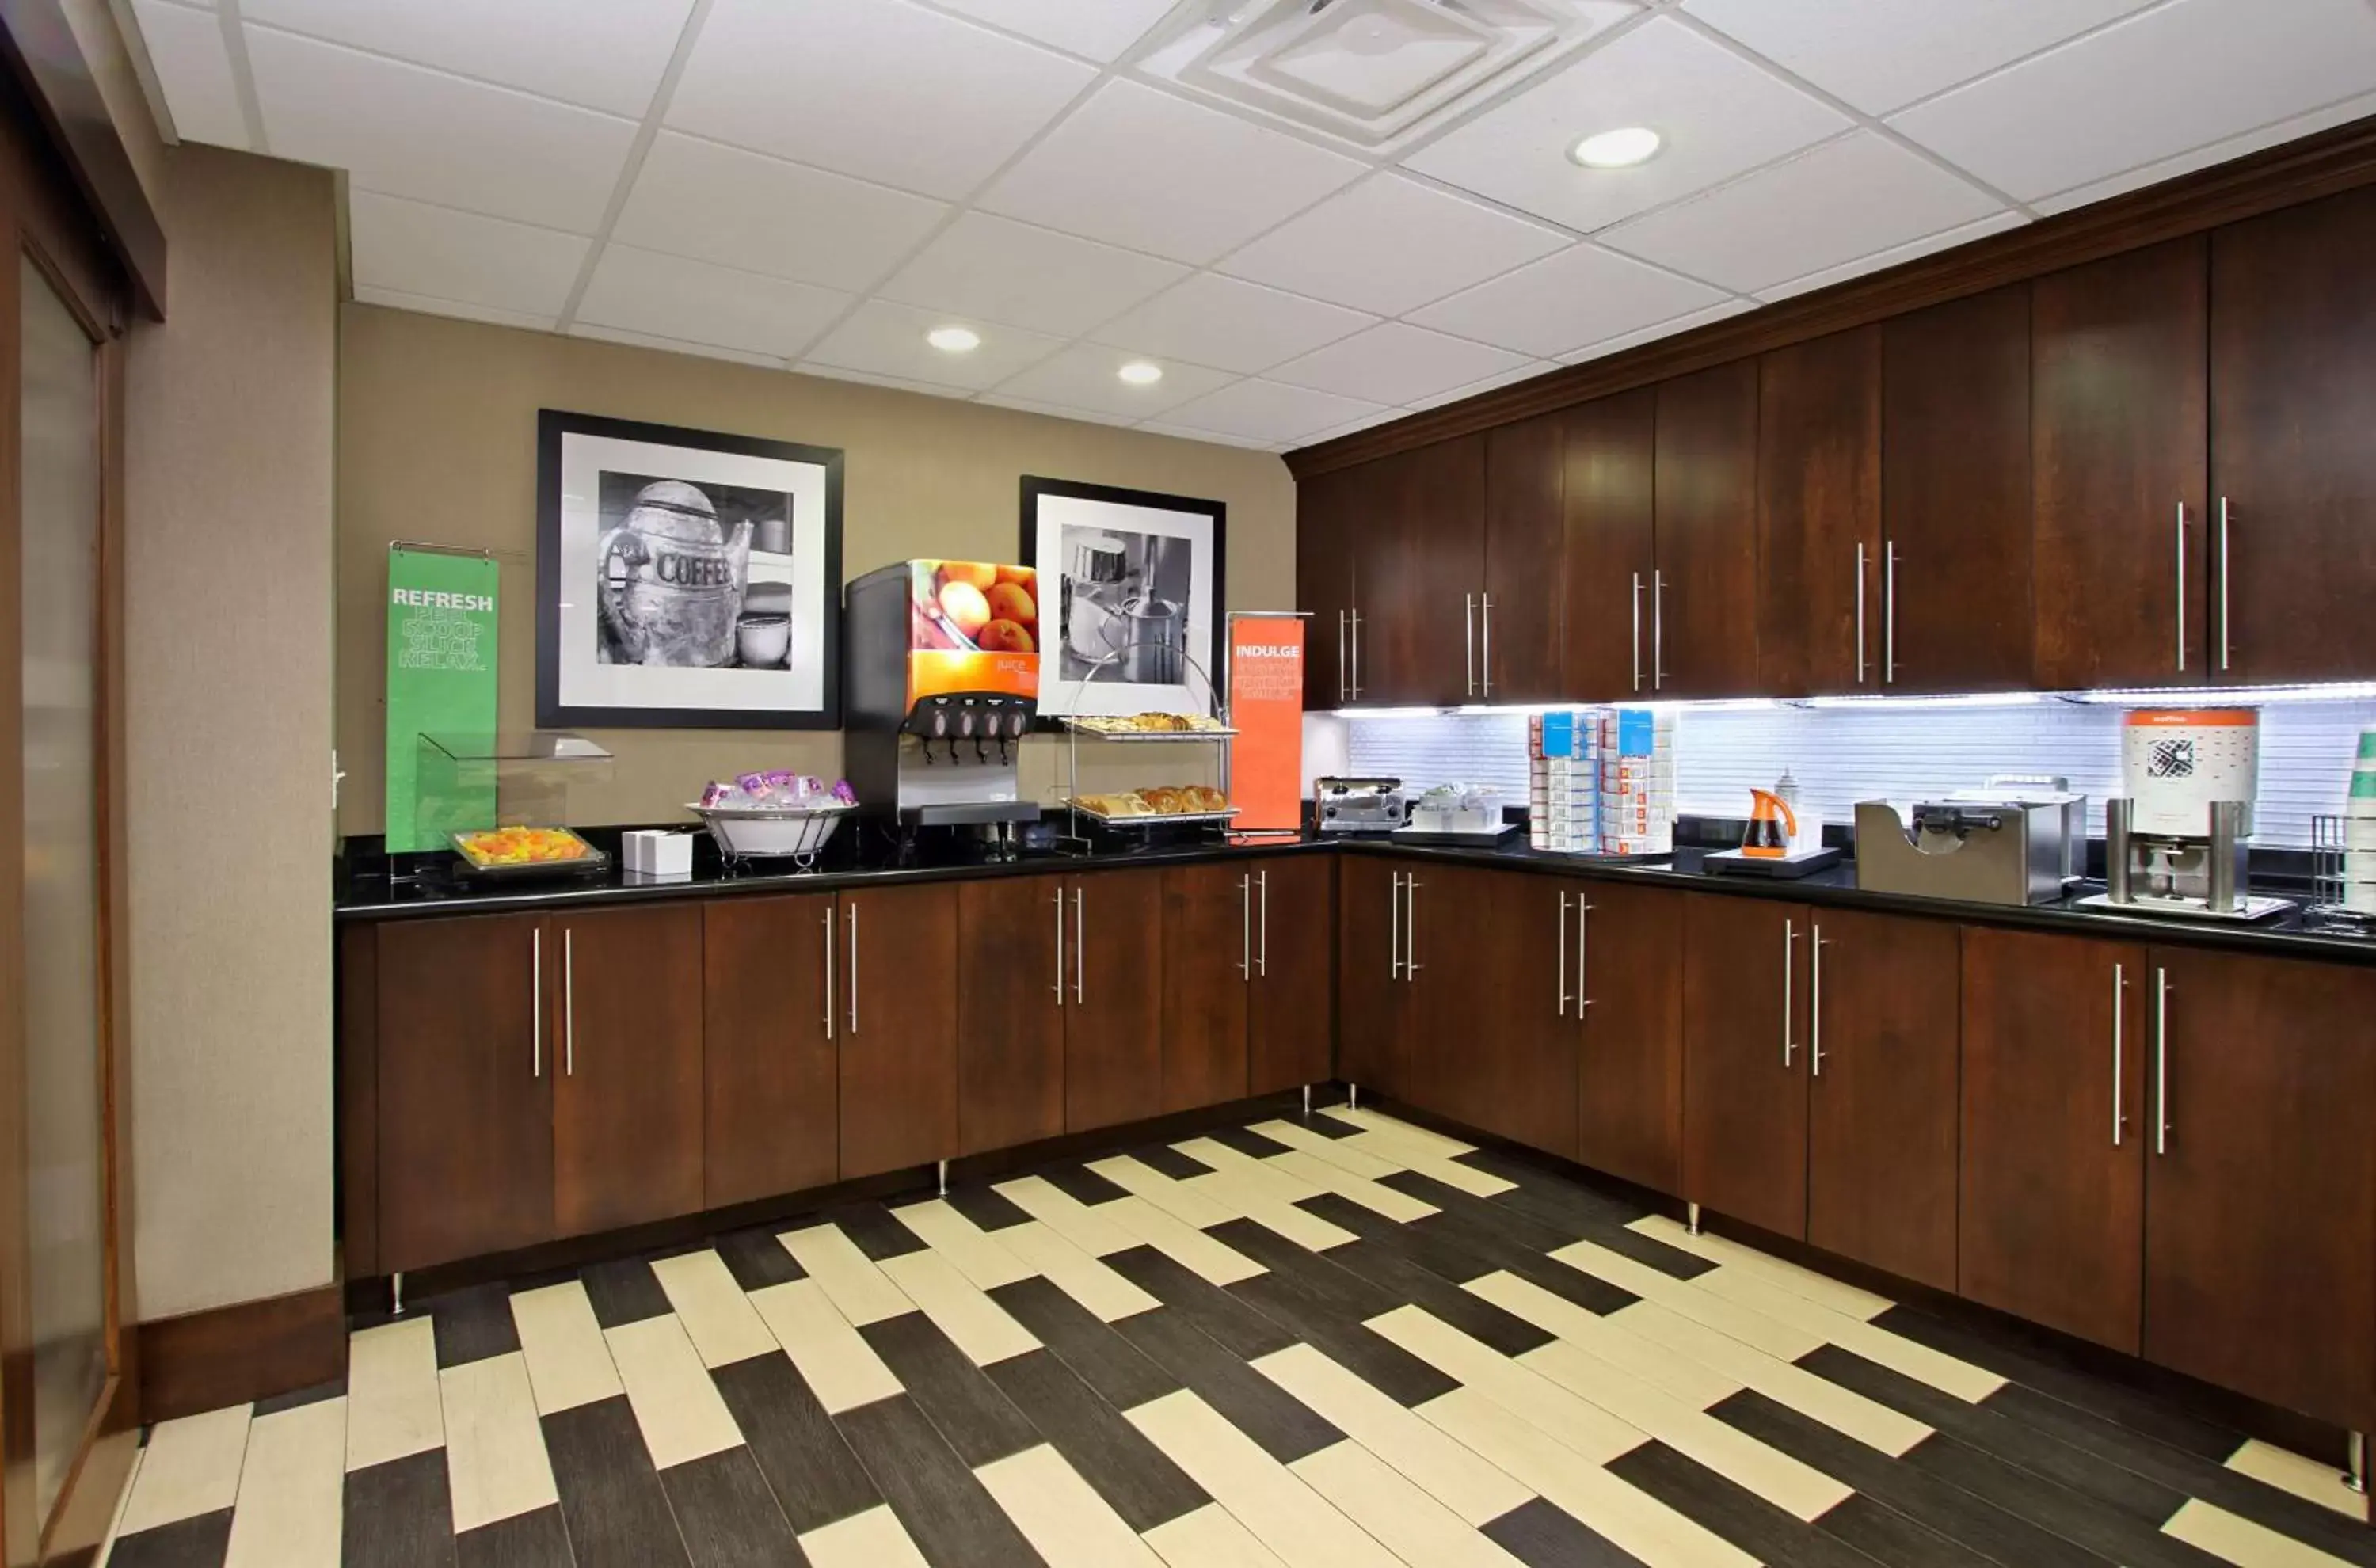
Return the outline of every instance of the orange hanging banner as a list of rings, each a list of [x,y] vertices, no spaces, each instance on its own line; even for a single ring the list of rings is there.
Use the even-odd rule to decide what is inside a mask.
[[[1300,833],[1301,828],[1303,662],[1306,635],[1302,617],[1292,613],[1238,612],[1230,616],[1228,695],[1230,723],[1237,731],[1230,756],[1230,800],[1238,814],[1231,824],[1233,834]]]

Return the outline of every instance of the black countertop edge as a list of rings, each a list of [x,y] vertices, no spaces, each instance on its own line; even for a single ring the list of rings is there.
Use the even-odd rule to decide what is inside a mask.
[[[1499,847],[1414,845],[1374,838],[1307,838],[1251,844],[1197,842],[1078,855],[1034,853],[1016,860],[897,866],[847,866],[807,873],[728,873],[710,864],[685,880],[630,882],[620,870],[577,880],[477,885],[440,878],[408,886],[374,874],[345,879],[338,893],[334,918],[341,924],[479,914],[544,911],[658,900],[811,893],[1028,875],[1062,875],[1277,856],[1336,853],[1397,858],[1574,878],[1610,880],[1836,908],[2167,945],[2263,952],[2376,965],[2376,940],[2311,924],[2298,912],[2247,925],[2077,908],[2070,898],[2031,907],[1978,903],[1859,889],[1851,861],[1793,881],[1704,870],[1705,849],[1681,849],[1669,861],[1623,864],[1530,849],[1517,837]],[[2092,882],[2079,892],[2102,890]]]

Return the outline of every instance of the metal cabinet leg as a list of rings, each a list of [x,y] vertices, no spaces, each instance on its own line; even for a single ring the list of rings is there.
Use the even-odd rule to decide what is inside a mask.
[[[2367,1434],[2353,1431],[2348,1437],[2348,1467],[2341,1479],[2348,1490],[2357,1494],[2366,1495],[2369,1491],[2369,1461]]]
[[[1359,1109],[1359,1092],[1358,1084],[1348,1084],[1348,1099],[1347,1103],[1348,1109]]]
[[[391,1315],[400,1317],[404,1315],[403,1289],[404,1275],[399,1271],[392,1274],[390,1282],[391,1293]]]
[[[1695,1237],[1702,1234],[1701,1206],[1697,1202],[1687,1203],[1686,1230],[1688,1234]]]
[[[940,1196],[945,1197],[948,1191],[947,1176],[948,1163],[946,1159],[936,1160],[937,1191]]]
[[[1304,1120],[1309,1120],[1313,1112],[1313,1087],[1309,1083],[1301,1086],[1301,1113]]]

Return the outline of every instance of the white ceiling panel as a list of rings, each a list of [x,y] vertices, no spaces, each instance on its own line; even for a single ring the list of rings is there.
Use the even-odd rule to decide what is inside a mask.
[[[841,292],[612,244],[600,255],[576,316],[580,322],[739,350],[773,358],[796,358],[851,301]]]
[[[1758,290],[1759,300],[1770,303],[1880,270],[2024,224],[2029,220],[2017,210],[2006,209],[1962,226],[1927,235],[1912,242]]]
[[[1885,113],[2154,3],[2149,0],[1822,0],[1820,4],[1784,4],[1772,0],[1686,0],[1685,10],[1806,80],[1871,115]]]
[[[1159,358],[1182,360],[1241,373],[1257,372],[1373,324],[1375,316],[1209,273],[1195,276],[1091,334],[1095,341]]]
[[[1382,172],[1360,183],[1256,240],[1218,264],[1225,273],[1387,315],[1406,312],[1564,247],[1571,236],[1446,193],[1400,174]]]
[[[1414,399],[1407,406],[1413,410],[1421,410],[1447,404],[1560,369],[1560,363],[1552,361],[1527,360],[1517,367],[1469,383]]]
[[[1170,412],[1164,423],[1186,432],[1205,432],[1257,443],[1293,442],[1389,410],[1375,403],[1263,380],[1246,379],[1199,398]]]
[[[669,125],[754,149],[941,197],[969,194],[1062,110],[1097,75],[1093,66],[897,0],[717,0],[670,102]]]
[[[1166,363],[1164,378],[1148,386],[1123,383],[1116,372],[1136,356],[1120,350],[1077,343],[998,386],[997,396],[1133,421],[1162,415],[1179,404],[1230,384],[1236,378],[1227,373],[1187,363]]]
[[[217,14],[160,0],[132,0],[137,26],[162,89],[174,131],[181,139],[248,149],[249,140],[228,49]]]
[[[1265,437],[1250,437],[1177,425],[1162,422],[1149,421],[1137,427],[1142,433],[1211,445],[1226,445],[1258,452],[1278,451],[1281,443]]]
[[[883,297],[1065,336],[1077,336],[1186,276],[1189,269],[1174,263],[978,212],[967,212],[881,287]]]
[[[591,233],[600,224],[636,128],[632,122],[270,30],[250,27],[244,34],[269,148],[277,156],[347,169],[355,188],[380,191],[577,233]]]
[[[979,404],[1048,417],[1080,421],[1128,428],[1140,422],[1134,417],[1058,406],[993,392],[982,394],[972,400]]]
[[[1172,0],[939,0],[940,8],[966,15],[1100,63],[1111,62],[1126,51],[1171,8]]]
[[[806,362],[856,370],[937,386],[979,390],[996,385],[1063,347],[1063,339],[872,299],[807,351]],[[978,347],[965,353],[945,353],[926,342],[927,333],[944,326],[970,326],[981,339]]]
[[[971,393],[941,385],[908,380],[904,378],[832,365],[814,361],[804,361],[792,367],[795,374],[961,401],[971,400]]]
[[[357,287],[377,287],[552,318],[562,312],[591,243],[588,239],[365,191],[351,192],[350,226],[353,279]]]
[[[2304,114],[2274,123],[2110,177],[2038,199],[2030,204],[2038,213],[2050,215],[2108,198],[2317,133],[2376,113],[2376,92],[2339,101]]]
[[[2019,199],[2039,197],[2117,174],[2319,106],[2376,89],[2376,10],[2361,0],[2177,0],[1895,116],[1891,125]]]
[[[937,201],[664,131],[656,137],[614,227],[614,236],[640,247],[695,257],[748,270],[850,291],[869,287],[944,219],[949,208]]]
[[[443,299],[357,283],[353,298],[360,303],[535,330],[552,330],[556,323],[556,315],[506,310],[499,307]]]
[[[980,201],[985,209],[1193,264],[1206,264],[1360,176],[1363,165],[1294,138],[1130,81],[1110,80],[1001,178]]]
[[[1493,376],[1518,373],[1533,362],[1527,356],[1398,323],[1386,323],[1336,342],[1269,371],[1268,379],[1388,405],[1405,405]]]
[[[1524,353],[1552,358],[1588,343],[1655,325],[1717,303],[1725,296],[1710,286],[1677,277],[1588,243],[1573,248],[1410,315],[1412,322]]]
[[[580,320],[571,327],[567,335],[671,352],[711,358],[778,372],[785,369],[783,358],[655,334],[613,327]]]
[[[691,9],[691,0],[242,0],[241,18],[581,105],[639,119],[647,111]]]
[[[1657,339],[1673,336],[1758,308],[1758,301],[1740,297],[1654,325],[1595,341],[1582,348],[1558,356],[1559,363],[1573,364],[1605,357]]]
[[[1599,243],[1740,292],[1752,292],[1823,269],[1835,267],[2007,209],[1976,186],[1874,132],[1856,132],[1704,195],[1609,230],[1598,236]]]
[[[1669,18],[1656,18],[1514,97],[1405,160],[1419,172],[1579,231],[1589,232],[1724,181],[1847,128],[1851,122],[1833,109]],[[1667,144],[1649,162],[1619,171],[1582,169],[1566,155],[1580,137],[1633,125],[1656,129]]]

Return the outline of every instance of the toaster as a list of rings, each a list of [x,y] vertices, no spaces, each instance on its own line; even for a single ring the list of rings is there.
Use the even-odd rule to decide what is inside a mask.
[[[1393,778],[1320,778],[1314,780],[1314,821],[1322,833],[1390,833],[1405,826],[1408,818],[1408,799],[1401,792],[1401,780]]]

